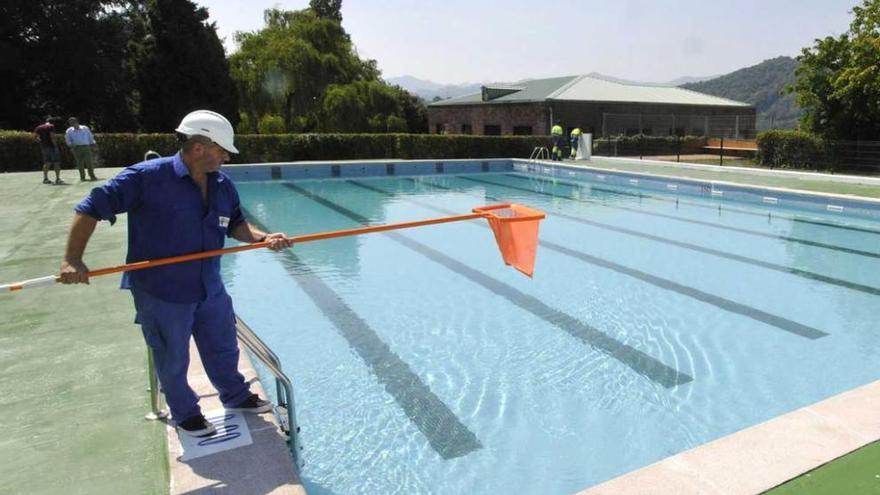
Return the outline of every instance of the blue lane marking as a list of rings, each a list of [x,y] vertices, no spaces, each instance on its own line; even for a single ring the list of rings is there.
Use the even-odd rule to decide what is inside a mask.
[[[880,234],[880,231],[868,228],[840,224],[818,220],[812,220],[786,215],[777,214],[776,216],[795,222],[822,226],[839,229],[855,231],[873,234]],[[632,197],[653,199],[660,201],[675,202],[676,199],[649,194],[634,193],[598,187],[594,187],[590,183],[591,189],[612,194]],[[726,210],[753,216],[765,217],[766,214],[728,206]],[[708,209],[714,209],[717,207],[700,203],[683,200],[680,203],[692,206]],[[529,180],[535,179],[548,180],[548,179],[532,177],[525,177],[513,173],[504,175]]]
[[[743,304],[665,279],[600,258],[547,241],[540,240],[539,245],[577,259],[621,273],[665,289],[674,291],[682,295],[690,297],[712,305],[729,312],[744,316],[805,338],[816,339],[830,335],[825,332],[760,310]],[[425,184],[431,187],[468,194],[461,191],[420,180],[418,184]],[[486,194],[485,198],[494,201],[502,201]],[[424,205],[430,208],[436,207]]]
[[[392,351],[389,347],[363,319],[344,302],[343,298],[322,281],[292,250],[285,250],[281,253],[284,266],[304,291],[346,340],[350,346],[361,358],[415,426],[423,433],[434,450],[444,459],[450,459],[466,455],[483,447],[478,439],[430,389],[404,361]],[[244,211],[247,220],[267,232],[273,231],[258,222],[255,216]]]
[[[619,205],[609,204],[596,200],[581,198],[579,202],[598,204],[608,208],[626,211],[693,224],[751,235],[780,240],[852,254],[880,259],[880,253],[866,251],[792,237],[773,234],[711,222],[685,218],[657,212],[651,212]],[[565,185],[580,190],[584,190],[585,186],[565,181],[555,181],[544,178],[532,178],[511,174],[504,175],[517,179],[528,181],[536,181],[556,185]],[[610,191],[605,189],[590,187],[591,190]],[[530,189],[527,191],[538,192]],[[560,195],[556,197],[566,197]]]
[[[665,387],[670,388],[690,382],[693,378],[660,362],[652,357],[612,338],[602,332],[559,310],[548,306],[539,300],[480,272],[434,249],[394,232],[388,232],[381,234],[435,262],[506,299],[513,304],[562,329],[577,339],[606,353],[640,374]],[[370,223],[368,219],[336,203],[290,183],[286,183],[285,186],[308,198],[321,204],[360,224]]]
[[[744,263],[805,278],[830,284],[866,293],[880,296],[880,289],[875,287],[827,276],[796,268],[776,264],[739,255],[662,237],[584,219],[564,214],[555,213],[553,214],[573,221],[651,240]],[[575,202],[581,201],[552,193],[527,189],[501,183],[466,177],[458,177],[461,179],[488,185],[513,189]]]

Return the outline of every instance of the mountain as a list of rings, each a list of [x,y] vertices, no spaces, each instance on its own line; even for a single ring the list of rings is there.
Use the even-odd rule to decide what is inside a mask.
[[[693,83],[697,83],[701,82],[706,81],[720,77],[719,75],[714,75],[712,76],[683,76],[668,82],[664,85],[671,86],[681,86],[685,84]]]
[[[681,85],[682,88],[748,103],[754,105],[757,111],[757,126],[759,131],[775,128],[787,129],[796,129],[802,113],[797,106],[793,94],[784,94],[784,89],[796,81],[795,71],[799,63],[792,58],[783,56],[768,60],[754,66],[738,70],[729,74],[706,81]]]
[[[480,92],[482,84],[478,83],[467,83],[458,85],[437,83],[432,81],[420,79],[407,75],[385,79],[389,85],[396,85],[401,87],[409,92],[417,95],[428,102],[434,101],[435,98],[445,99]]]

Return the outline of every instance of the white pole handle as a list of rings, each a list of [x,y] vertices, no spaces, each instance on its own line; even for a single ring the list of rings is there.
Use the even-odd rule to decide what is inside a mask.
[[[0,292],[10,292],[30,288],[50,286],[55,284],[58,280],[58,276],[54,275],[47,276],[4,285],[0,285]]]

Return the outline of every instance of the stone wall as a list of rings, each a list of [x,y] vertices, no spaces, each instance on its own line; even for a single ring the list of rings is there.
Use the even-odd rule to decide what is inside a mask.
[[[460,105],[441,107],[428,106],[429,133],[434,133],[483,135],[486,126],[500,126],[501,135],[514,135],[514,127],[520,127],[531,128],[531,135],[544,135],[549,134],[549,116],[543,104],[537,103],[520,104]],[[470,126],[469,133],[465,126]]]

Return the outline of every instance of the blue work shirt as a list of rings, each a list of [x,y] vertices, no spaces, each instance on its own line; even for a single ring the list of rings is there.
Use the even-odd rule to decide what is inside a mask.
[[[128,246],[127,263],[212,250],[222,248],[226,237],[245,219],[241,211],[238,193],[232,181],[222,172],[208,173],[207,178],[207,199],[203,202],[200,188],[192,178],[179,153],[173,156],[146,161],[130,166],[95,190],[74,208],[79,213],[114,223],[118,213],[128,212]],[[220,256],[205,259],[127,272],[122,277],[121,288],[142,290],[161,300],[177,303],[198,303],[223,288],[220,272]]]

